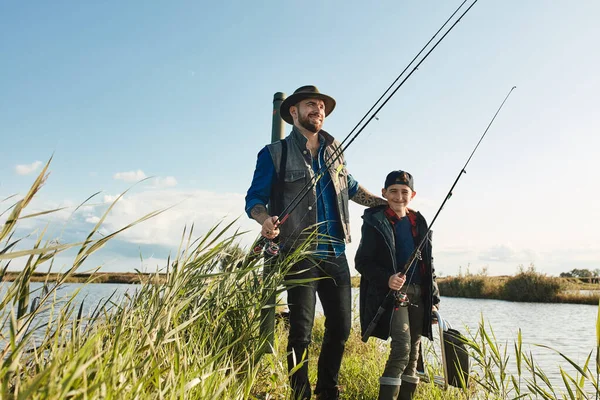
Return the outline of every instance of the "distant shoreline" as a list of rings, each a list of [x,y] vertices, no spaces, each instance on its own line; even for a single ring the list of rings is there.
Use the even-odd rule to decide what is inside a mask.
[[[160,273],[114,272],[96,272],[94,273],[75,273],[66,278],[65,283],[96,283],[131,284],[140,284],[144,282],[151,281],[157,283],[161,283],[166,281],[166,273]],[[48,273],[34,272],[31,277],[31,282],[55,282],[65,275],[60,273]],[[2,282],[10,282],[15,280],[22,271],[6,271],[2,277]]]
[[[501,287],[512,277],[508,276],[485,277],[481,276],[470,276],[466,277],[445,277],[436,279],[443,296],[452,297],[491,299],[515,301],[550,302],[585,304],[597,304],[600,297],[600,285],[596,284],[585,283],[573,278],[546,278],[551,280],[562,281],[561,288],[552,295],[544,295],[526,300],[514,298],[515,295],[503,296]],[[63,283],[128,284],[141,284],[146,282],[159,283],[165,283],[167,279],[167,273],[110,272],[97,272],[93,273],[73,273],[65,279]],[[32,274],[30,282],[55,282],[64,277],[63,273],[47,273],[37,272]],[[1,282],[11,282],[16,280],[22,271],[6,271],[1,277]],[[351,287],[360,288],[360,276],[351,276]],[[467,290],[456,288],[457,284],[471,289]],[[592,292],[585,295],[581,292]],[[536,282],[537,287],[542,282]],[[476,291],[470,290],[477,287]]]
[[[128,272],[96,272],[94,273],[73,273],[67,278],[65,282],[70,283],[83,283],[92,280],[92,283],[121,283],[128,284],[141,283],[150,280],[156,280],[165,281],[167,273],[150,273]],[[56,281],[65,274],[59,273],[50,273],[34,272],[31,277],[31,282],[42,282],[47,281],[52,282]],[[578,278],[553,278],[569,282],[577,288],[582,289],[600,290],[600,285],[581,282]],[[2,276],[1,281],[10,282],[15,280],[22,271],[6,271]],[[501,276],[486,276],[484,279],[501,283],[507,280],[510,276],[505,275]],[[360,287],[360,275],[351,276],[351,286],[355,288]],[[437,282],[441,284],[448,279],[456,279],[462,277],[449,276],[437,278]]]

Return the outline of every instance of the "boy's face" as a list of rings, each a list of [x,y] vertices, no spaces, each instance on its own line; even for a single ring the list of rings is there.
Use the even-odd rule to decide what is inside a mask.
[[[407,185],[399,184],[393,184],[386,189],[382,189],[382,196],[387,200],[390,207],[394,212],[399,212],[407,207],[410,202],[415,196],[416,192],[411,190]]]

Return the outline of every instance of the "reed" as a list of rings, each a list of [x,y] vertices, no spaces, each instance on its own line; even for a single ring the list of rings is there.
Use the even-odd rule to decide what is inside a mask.
[[[261,309],[270,306],[266,300],[281,292],[287,266],[303,256],[302,248],[281,262],[279,270],[265,279],[262,275],[260,259],[241,253],[236,243],[241,232],[230,233],[232,224],[215,227],[198,239],[193,239],[193,228],[182,236],[180,249],[163,271],[165,282],[158,285],[149,280],[119,302],[108,299],[85,316],[82,303],[77,298],[78,290],[61,298],[59,291],[68,277],[76,273],[90,255],[119,233],[161,212],[152,213],[109,235],[97,235],[98,229],[114,203],[82,242],[72,245],[56,245],[41,234],[31,250],[15,250],[20,240],[12,237],[19,221],[30,216],[22,212],[46,179],[47,164],[27,195],[9,208],[11,212],[1,232],[0,263],[4,274],[11,261],[19,257],[27,257],[26,265],[13,282],[2,282],[3,297],[0,303],[0,350],[3,354],[0,369],[0,394],[2,398],[26,399],[83,398],[248,398],[265,341],[259,331]],[[52,263],[54,255],[71,247],[78,248],[76,256],[57,282],[51,284],[47,281],[38,291],[30,293],[30,279],[35,270],[44,263]]]
[[[121,232],[165,210],[149,214],[108,235],[100,236],[98,230],[107,214],[80,243],[60,244],[41,233],[31,248],[19,249],[22,238],[16,238],[15,230],[21,220],[57,210],[26,214],[25,209],[47,178],[47,165],[26,195],[7,209],[8,217],[0,232],[0,279],[14,259],[25,257],[25,266],[13,282],[0,282],[3,296],[0,301],[0,399],[285,399],[289,394],[286,358],[286,326],[277,324],[273,353],[265,355],[265,337],[260,333],[261,310],[275,306],[268,301],[281,292],[286,284],[305,284],[286,273],[293,263],[309,254],[300,249],[281,262],[273,274],[263,277],[261,260],[248,255],[237,243],[242,232],[233,231],[233,223],[219,225],[195,239],[193,227],[182,234],[180,247],[161,272],[160,284],[146,278],[135,292],[128,293],[122,299],[108,298],[87,313],[77,291],[62,297],[60,289],[68,278],[83,268],[88,257]],[[416,399],[543,398],[592,399],[586,392],[590,387],[597,391],[600,371],[600,321],[596,325],[598,344],[582,366],[562,354],[565,364],[576,371],[574,375],[561,368],[563,386],[553,385],[528,351],[523,348],[520,333],[510,355],[509,347],[497,344],[490,327],[485,327],[483,318],[478,330],[465,341],[474,363],[468,388],[443,391],[432,383],[419,385]],[[343,399],[372,399],[376,397],[378,382],[388,351],[388,345],[375,339],[362,344],[356,323],[348,342],[340,377]],[[37,268],[44,264],[54,268],[54,256],[70,248],[77,248],[77,254],[55,282],[46,281],[37,291],[31,291],[30,281]],[[314,359],[322,342],[324,319],[318,318],[309,355]],[[429,362],[429,372],[439,374],[439,363]],[[517,372],[510,371],[509,359],[516,359]],[[310,363],[314,383],[316,362]]]

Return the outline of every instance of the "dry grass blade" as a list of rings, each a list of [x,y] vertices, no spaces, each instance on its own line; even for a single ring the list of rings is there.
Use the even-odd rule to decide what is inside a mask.
[[[69,208],[67,207],[62,207],[49,210],[34,213],[23,216],[20,216],[19,219],[20,220],[37,217],[39,216],[46,215],[60,211]]]
[[[39,255],[43,254],[61,252],[74,247],[80,246],[83,243],[71,243],[73,244],[56,245],[50,246],[34,249],[23,250],[0,254],[0,260],[9,260],[21,257],[35,255]]]
[[[17,196],[17,194],[12,194],[14,195],[10,195],[1,200],[0,199],[0,203],[4,202],[11,199],[12,198],[18,197]]]
[[[11,213],[7,219],[0,233],[0,242],[4,240],[7,235],[12,232],[23,209],[27,207],[35,195],[41,188],[47,178],[47,171],[52,159],[51,157],[42,170],[24,197],[24,198],[16,203]]]

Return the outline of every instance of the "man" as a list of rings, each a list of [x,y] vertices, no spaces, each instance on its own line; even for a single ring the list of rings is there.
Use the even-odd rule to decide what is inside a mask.
[[[339,399],[338,376],[344,348],[351,326],[351,291],[349,267],[344,253],[346,242],[350,242],[348,199],[368,207],[385,204],[385,200],[375,196],[364,189],[346,170],[340,143],[321,128],[325,119],[335,108],[335,99],[318,91],[315,86],[303,86],[298,89],[281,104],[280,116],[293,127],[291,133],[283,140],[265,147],[259,153],[252,183],[246,197],[246,212],[262,226],[261,234],[268,239],[278,238],[283,255],[298,247],[315,230],[318,239],[311,244],[315,257],[304,259],[291,268],[295,278],[322,278],[303,285],[288,287],[288,301],[290,312],[290,326],[288,342],[288,370],[298,367],[289,379],[294,398],[307,399],[311,398],[311,388],[308,376],[308,347],[310,343],[315,311],[316,294],[318,294],[325,314],[325,332],[318,363],[318,373],[315,393],[320,400]],[[298,203],[284,223],[279,224],[278,214],[292,203]],[[299,195],[308,185],[311,189],[301,200]],[[318,172],[325,172],[315,181]]]
[[[391,289],[408,295],[408,302],[398,302],[383,314],[371,336],[386,340],[391,336],[390,353],[380,381],[378,400],[409,400],[413,398],[419,379],[416,372],[422,334],[432,340],[432,312],[437,309],[440,299],[434,271],[432,258],[431,235],[426,239],[420,251],[420,258],[412,262],[405,275],[401,272],[416,248],[423,241],[428,228],[426,221],[418,211],[407,207],[416,194],[412,175],[407,172],[399,170],[390,172],[387,176],[381,193],[390,205],[371,208],[364,211],[361,242],[355,257],[355,267],[361,274],[360,299],[360,317],[363,335]]]

